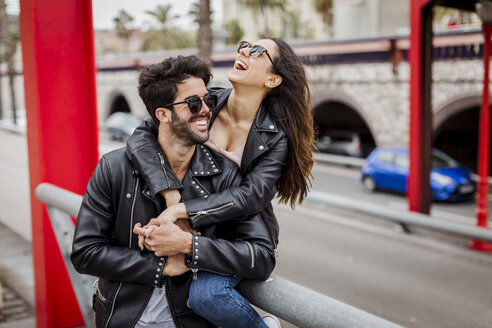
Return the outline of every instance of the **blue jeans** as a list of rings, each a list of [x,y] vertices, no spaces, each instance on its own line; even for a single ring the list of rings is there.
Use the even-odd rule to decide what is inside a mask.
[[[237,328],[268,328],[260,316],[246,300],[234,289],[241,280],[237,277],[220,275],[200,270],[197,274],[197,279],[192,281],[189,293],[188,305],[197,314],[203,317],[214,324],[224,328],[232,327]]]

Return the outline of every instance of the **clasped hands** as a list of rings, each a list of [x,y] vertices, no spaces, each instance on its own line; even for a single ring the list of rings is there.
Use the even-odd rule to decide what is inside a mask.
[[[142,251],[144,247],[154,252],[156,256],[168,256],[163,274],[170,276],[179,275],[189,270],[184,263],[184,258],[185,254],[189,254],[191,249],[191,233],[198,234],[200,233],[191,229],[188,219],[179,219],[175,214],[175,206],[170,206],[157,217],[150,220],[148,224],[142,227],[140,223],[134,225],[133,232],[138,235],[138,245]]]

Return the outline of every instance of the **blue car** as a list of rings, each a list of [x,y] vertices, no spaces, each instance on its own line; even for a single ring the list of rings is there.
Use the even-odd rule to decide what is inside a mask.
[[[365,191],[372,192],[376,190],[383,190],[392,191],[405,194],[407,190],[407,186],[409,166],[408,148],[394,148],[378,147],[368,156],[361,170],[361,179],[362,185]],[[435,148],[432,152],[432,166],[430,178],[430,182],[434,200],[459,201],[473,199],[476,189],[476,183],[471,179],[469,170],[462,166],[455,160]]]

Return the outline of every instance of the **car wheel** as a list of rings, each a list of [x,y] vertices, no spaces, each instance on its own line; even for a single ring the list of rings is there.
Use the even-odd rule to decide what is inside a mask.
[[[376,190],[376,183],[373,177],[369,176],[365,176],[362,181],[362,183],[364,191],[372,193],[373,192]]]

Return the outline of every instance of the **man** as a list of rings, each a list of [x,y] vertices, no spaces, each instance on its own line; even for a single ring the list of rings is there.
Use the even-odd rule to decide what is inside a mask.
[[[163,152],[145,153],[146,147],[135,147],[130,150],[120,149],[105,155],[100,160],[88,185],[77,220],[71,259],[78,272],[100,277],[94,303],[97,327],[211,327],[210,323],[195,314],[186,305],[190,282],[197,270],[201,270],[253,279],[267,279],[275,264],[274,248],[267,230],[260,217],[256,216],[206,228],[198,235],[192,233],[189,227],[183,226],[184,230],[171,223],[159,227],[159,240],[166,256],[159,256],[147,250],[139,251],[137,237],[132,231],[135,224],[146,225],[150,218],[156,217],[166,206],[160,191],[179,188],[183,200],[204,197],[227,188],[240,182],[239,170],[235,165],[210,151],[206,147],[196,144],[207,141],[211,107],[216,99],[207,93],[206,85],[212,75],[205,63],[193,56],[185,57],[179,56],[144,68],[139,79],[139,93],[150,115],[158,125],[157,141]],[[135,168],[157,160],[166,174],[173,175],[167,186],[159,186],[158,190],[149,190],[148,186],[153,176],[142,177]],[[250,266],[253,258],[256,266]]]

